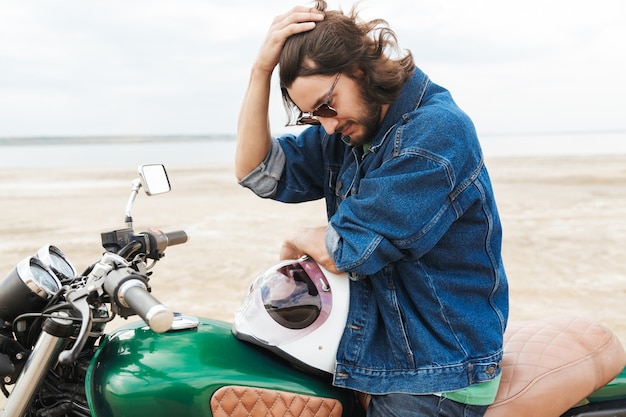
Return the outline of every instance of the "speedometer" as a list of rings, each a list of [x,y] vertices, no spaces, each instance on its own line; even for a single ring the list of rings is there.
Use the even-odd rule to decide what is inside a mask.
[[[0,320],[5,321],[11,321],[16,317],[22,314],[32,312],[40,312],[44,308],[48,301],[54,294],[60,290],[61,284],[52,271],[50,271],[42,261],[35,257],[30,257],[21,261],[0,283]]]
[[[52,295],[60,289],[60,285],[58,281],[44,266],[34,262],[30,262],[30,268],[31,276],[27,279],[32,279],[37,293],[41,290],[45,291],[46,295]],[[25,281],[30,288],[31,286]]]
[[[48,268],[44,265],[42,261],[34,257],[31,257],[24,260],[18,264],[17,269],[18,276],[26,285],[30,290],[42,298],[47,299],[58,291],[61,285],[59,281]]]
[[[76,272],[74,267],[67,257],[65,255],[58,247],[51,245],[46,245],[39,249],[37,256],[44,264],[56,274],[59,279],[72,278],[76,276]]]

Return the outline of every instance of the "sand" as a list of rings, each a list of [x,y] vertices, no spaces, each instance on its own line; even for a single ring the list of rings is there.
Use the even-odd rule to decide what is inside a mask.
[[[520,158],[492,158],[487,161],[496,191],[504,228],[503,254],[510,284],[511,320],[526,320],[547,316],[576,315],[594,319],[608,326],[626,343],[626,271],[626,155],[616,156]],[[172,309],[180,312],[230,321],[252,279],[260,271],[276,262],[281,241],[294,228],[325,224],[324,202],[288,205],[260,199],[236,184],[231,165],[168,166],[172,189],[169,194],[149,197],[141,192],[133,209],[136,231],[153,225],[165,231],[186,229],[192,237],[187,244],[169,248],[164,259],[155,266],[152,280],[153,294]],[[0,276],[4,276],[23,258],[36,252],[41,245],[51,243],[60,247],[80,270],[100,258],[100,232],[124,227],[124,212],[136,170],[135,166],[124,168],[80,168],[0,169]]]

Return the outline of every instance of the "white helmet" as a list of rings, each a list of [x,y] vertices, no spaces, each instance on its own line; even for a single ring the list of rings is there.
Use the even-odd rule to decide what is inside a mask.
[[[261,273],[252,284],[249,293],[240,307],[236,312],[233,333],[237,338],[262,346],[284,357],[293,363],[307,370],[319,370],[330,373],[334,372],[338,345],[346,324],[349,305],[349,279],[347,274],[333,274],[323,268],[310,258],[305,257],[298,260],[287,260],[273,266]]]

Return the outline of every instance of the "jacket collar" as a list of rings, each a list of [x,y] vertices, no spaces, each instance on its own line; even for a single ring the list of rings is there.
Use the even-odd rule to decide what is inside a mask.
[[[370,150],[375,152],[377,148],[381,146],[387,136],[389,131],[393,127],[408,113],[412,112],[420,105],[423,98],[429,82],[429,77],[418,68],[416,67],[413,75],[405,83],[398,98],[390,106],[374,138],[371,143]]]

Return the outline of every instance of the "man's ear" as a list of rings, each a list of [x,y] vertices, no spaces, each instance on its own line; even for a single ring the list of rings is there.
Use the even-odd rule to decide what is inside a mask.
[[[358,79],[362,77],[364,73],[358,66],[356,66],[352,68],[350,72],[351,72],[352,76],[354,79]]]

